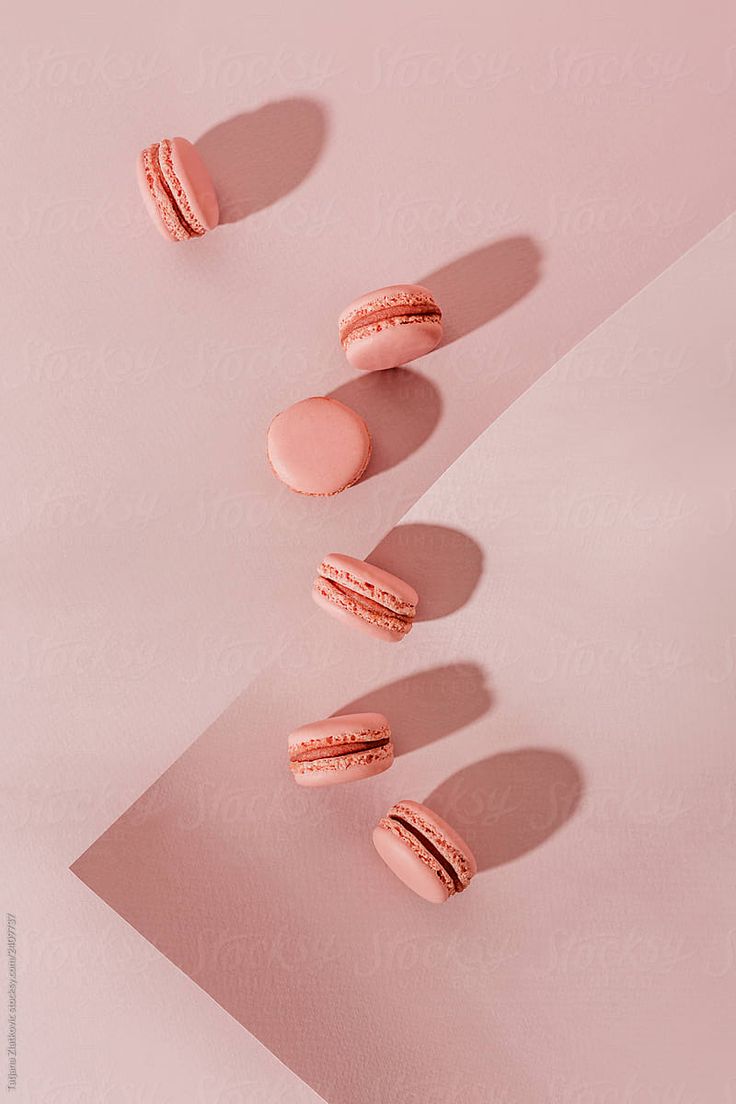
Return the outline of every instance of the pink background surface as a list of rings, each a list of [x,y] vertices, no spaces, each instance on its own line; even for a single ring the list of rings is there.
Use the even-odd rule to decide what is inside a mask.
[[[325,834],[347,799],[329,799],[325,822],[297,800],[280,810],[282,725],[302,720],[338,640],[313,618],[305,583],[326,547],[359,554],[373,547],[470,442],[573,345],[732,210],[733,18],[722,5],[620,5],[615,15],[576,3],[521,10],[476,4],[416,9],[375,5],[357,37],[354,12],[307,13],[294,3],[278,19],[215,3],[199,14],[139,4],[92,22],[72,7],[15,10],[4,49],[4,139],[17,167],[3,205],[6,304],[2,486],[4,813],[15,844],[2,850],[7,904],[19,917],[26,1031],[19,1084],[30,1102],[308,1100],[312,1094],[135,934],[91,900],[66,868],[261,671],[247,699],[248,732],[226,715],[158,785],[164,814],[141,818],[139,806],[77,869],[275,1050],[336,1101],[347,1091],[345,1070],[325,1071],[306,1016],[290,1039],[277,1035],[262,974],[231,991],[189,940],[188,917],[205,903],[196,858],[256,871],[265,841],[243,857],[234,826],[202,787],[203,815],[186,863],[167,809],[191,808],[190,764],[202,755],[213,784],[229,741],[250,759],[259,726],[274,732],[253,769],[280,780],[265,790],[264,827],[286,834],[289,814],[303,809],[305,832]],[[523,529],[509,535],[508,616],[547,627],[546,663],[576,662],[546,622],[570,586],[562,627],[593,640],[597,602],[581,603],[577,578],[557,580],[552,567],[577,550],[583,580],[616,550],[642,571],[642,537],[628,505],[570,550],[577,531],[550,488],[541,478],[578,459],[571,479],[614,477],[595,451],[646,424],[647,451],[629,481],[687,487],[701,513],[715,485],[680,459],[705,373],[711,422],[732,394],[730,347],[716,325],[706,361],[680,361],[682,350],[706,340],[706,311],[717,312],[727,258],[714,247],[649,346],[640,336],[648,311],[560,393],[564,411],[521,420],[518,406],[475,449],[515,426],[505,468],[492,451],[479,478],[445,491],[422,522],[464,529],[474,540],[415,532],[415,551],[462,549],[465,591],[436,598],[438,613],[473,594],[457,613],[418,628],[402,663],[449,667],[440,680],[460,715],[430,712],[432,739],[386,777],[430,791],[491,743],[502,716],[519,742],[578,758],[584,775],[609,768],[564,727],[568,707],[596,747],[620,720],[615,696],[552,678],[543,686],[544,732],[512,710],[516,694],[533,709],[526,644],[514,684],[502,687],[493,626],[497,511]],[[273,413],[299,396],[331,391],[365,413],[378,439],[372,477],[331,504],[298,501],[273,482],[263,462],[263,431]],[[384,380],[357,380],[346,370],[334,336],[337,312],[367,288],[405,278],[430,283],[451,319],[450,341],[415,368]],[[217,178],[229,222],[201,243],[169,249],[145,221],[131,166],[141,144],[176,131],[198,141]],[[498,1080],[520,1099],[549,1068],[587,1070],[578,1026],[590,1023],[585,984],[568,1008],[531,980],[528,970],[486,1026]],[[581,811],[524,861],[501,867],[523,890],[525,920],[544,910],[554,872],[583,879],[591,862],[612,880],[585,880],[591,910],[606,896],[625,926],[611,859],[621,832],[591,824]],[[637,766],[660,769],[665,727],[676,731],[672,784],[702,750],[704,724],[693,733],[683,702],[703,707],[704,691],[687,663],[675,695],[647,696],[641,715],[626,684]],[[467,980],[469,953],[495,954],[499,944],[473,936],[478,920],[511,925],[486,873],[479,892],[426,930],[455,932]],[[669,641],[672,616],[699,618],[722,578],[715,563],[700,571],[692,602],[663,596],[644,624]],[[113,877],[145,842],[146,870],[179,873],[177,929],[136,877]],[[522,527],[546,509],[560,512],[560,545],[535,590],[525,581],[541,548]],[[386,682],[367,654],[362,680],[335,673],[327,712]],[[657,525],[670,571],[701,563],[693,520],[680,558],[676,526]],[[291,923],[310,899],[287,865],[268,874]],[[336,848],[319,848],[329,871],[360,841],[357,808]],[[631,600],[625,579],[604,576],[605,623]],[[715,766],[728,668],[707,701]],[[715,496],[713,545],[728,545],[730,500]],[[343,991],[340,1005],[382,993],[386,963],[362,987]],[[303,971],[303,1001],[316,1001],[336,972]],[[206,916],[230,936],[228,880]],[[597,434],[571,435],[570,393],[581,403]],[[633,1069],[618,1052],[634,1037],[607,1031],[612,1070]],[[399,923],[407,908],[376,873],[379,899]],[[621,411],[614,401],[627,384],[653,401]],[[531,1014],[551,1016],[578,1060]],[[700,825],[698,802],[683,812],[683,834]],[[309,1003],[315,1025],[338,1009]],[[686,975],[678,960],[666,974],[675,989]],[[711,903],[695,872],[692,900]],[[686,284],[693,255],[677,268]]]

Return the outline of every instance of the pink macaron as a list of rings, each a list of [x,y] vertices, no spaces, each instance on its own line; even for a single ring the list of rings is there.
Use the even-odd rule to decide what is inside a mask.
[[[433,903],[442,903],[452,896],[465,890],[477,871],[477,865],[471,849],[453,828],[426,806],[406,799],[395,804],[373,831],[374,846],[389,869],[417,895]]]
[[[215,190],[209,172],[195,146],[182,137],[172,139],[164,139],[145,148],[138,156],[137,165],[138,184],[147,209],[158,230],[167,240],[182,241],[201,236],[218,225],[219,207]]]
[[[351,366],[361,371],[383,370],[403,365],[428,353],[438,345],[442,337],[442,311],[427,288],[417,285],[404,284],[384,287],[361,297],[350,304],[340,316],[338,324],[340,341]]]
[[[335,617],[380,639],[397,642],[404,639],[411,630],[419,598],[414,588],[398,577],[372,564],[346,555],[331,553],[323,559],[313,585],[313,597],[317,604]]]
[[[333,717],[301,726],[290,734],[288,742],[290,769],[297,784],[308,788],[366,779],[382,773],[392,765],[394,753],[390,726],[385,716],[378,713],[358,713]]]
[[[365,422],[356,412],[337,400],[326,397],[311,397],[295,404],[277,415],[270,424],[267,436],[267,451],[269,463],[275,475],[294,492],[309,496],[332,496],[355,484],[363,475],[370,459],[372,448],[371,437]]]

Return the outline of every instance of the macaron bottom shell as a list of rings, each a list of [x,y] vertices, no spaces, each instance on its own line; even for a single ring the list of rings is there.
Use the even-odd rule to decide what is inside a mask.
[[[410,323],[384,325],[381,330],[356,339],[347,345],[345,353],[348,362],[356,371],[366,372],[386,370],[408,364],[434,350],[439,344],[442,338],[442,323],[415,321]]]
[[[338,592],[326,582],[316,580],[311,594],[314,601],[319,607],[346,626],[357,629],[375,638],[392,643],[401,642],[411,630],[411,625],[399,628],[399,622],[390,612],[371,609],[366,600],[357,596],[353,599]]]

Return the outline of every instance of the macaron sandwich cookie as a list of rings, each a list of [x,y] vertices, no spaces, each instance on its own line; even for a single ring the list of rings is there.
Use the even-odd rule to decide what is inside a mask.
[[[343,554],[331,553],[323,559],[313,585],[313,598],[318,605],[337,618],[378,638],[394,642],[402,641],[411,630],[419,599],[415,589],[396,576],[372,564]]]
[[[340,341],[351,366],[362,371],[382,370],[403,365],[433,350],[442,338],[442,312],[428,289],[418,285],[402,284],[382,288],[361,297],[350,304],[340,316],[338,324]]]
[[[470,848],[454,829],[428,807],[406,799],[395,804],[373,831],[374,846],[390,870],[416,894],[433,903],[443,903],[449,898],[464,891],[477,871],[477,864]]]
[[[363,476],[370,459],[373,444],[365,421],[353,410],[337,400],[327,397],[311,397],[297,403],[277,415],[270,424],[267,435],[267,451],[269,463],[275,475],[294,492],[310,496],[332,496],[355,484]]]
[[[359,713],[332,717],[301,726],[289,735],[289,767],[297,784],[307,787],[316,787],[366,779],[382,773],[392,765],[394,753],[390,726],[385,716],[378,713]]]
[[[183,137],[166,138],[145,148],[139,155],[137,163],[137,175],[140,190],[148,211],[156,227],[165,238],[172,241],[183,241],[202,236],[217,226],[219,218],[219,203],[209,172],[195,146]]]

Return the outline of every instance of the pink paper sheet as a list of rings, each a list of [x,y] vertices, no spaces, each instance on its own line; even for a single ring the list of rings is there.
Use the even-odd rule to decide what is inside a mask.
[[[730,647],[736,596],[725,584],[734,556],[732,477],[736,459],[732,292],[736,246],[733,221],[711,236],[563,360],[448,470],[377,550],[374,558],[418,583],[424,616],[400,649],[352,633],[316,611],[290,646],[182,757],[74,865],[73,871],[330,1102],[356,1104],[702,1099],[720,1101],[735,1071],[730,1043],[733,814],[733,667]],[[414,898],[386,871],[371,849],[370,828],[391,802],[403,796],[425,800],[458,826],[477,852],[480,872],[467,893],[438,909]],[[359,786],[305,794],[294,786],[286,766],[285,733],[305,719],[368,704],[386,711],[394,725],[399,760],[390,772]]]

